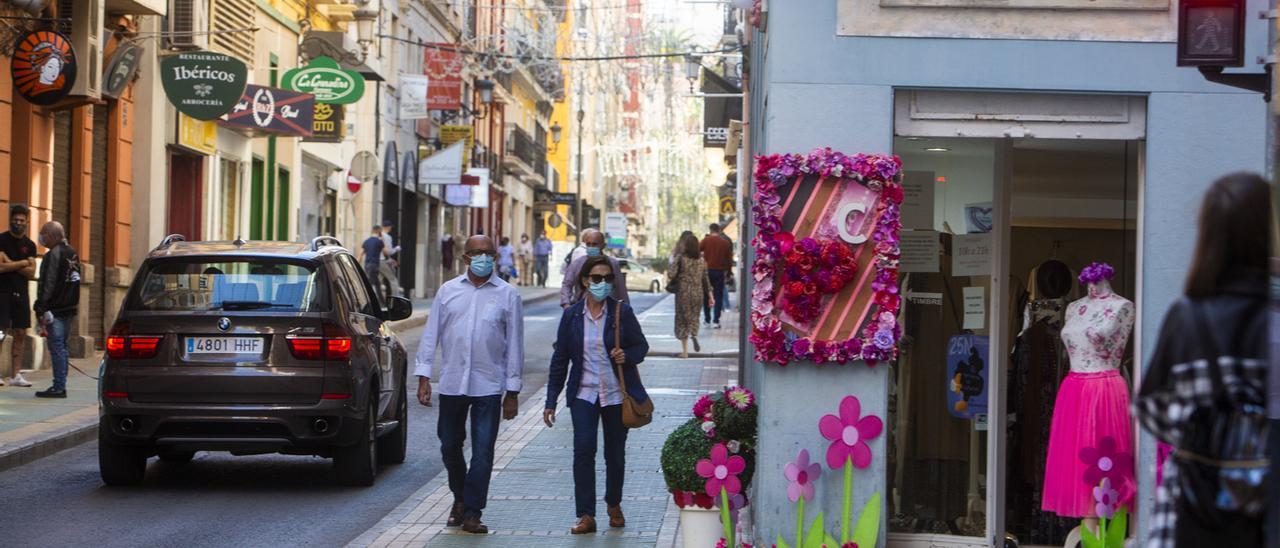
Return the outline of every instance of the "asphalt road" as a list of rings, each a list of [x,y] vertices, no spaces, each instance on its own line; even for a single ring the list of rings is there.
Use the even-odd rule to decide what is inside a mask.
[[[100,482],[94,441],[0,474],[0,546],[29,546],[340,546],[362,534],[441,470],[435,427],[437,408],[410,403],[409,452],[405,464],[383,467],[373,487],[352,488],[335,485],[329,459],[276,455],[234,457],[226,453],[199,453],[192,463],[174,465],[151,459],[144,485],[133,488],[107,488]],[[554,300],[528,306],[525,311],[526,339],[525,394],[533,394],[546,383],[548,362],[561,309]],[[633,303],[639,313],[657,303],[664,295],[633,294]],[[412,356],[422,331],[420,327],[400,335]],[[416,389],[416,378],[412,378],[411,395]]]

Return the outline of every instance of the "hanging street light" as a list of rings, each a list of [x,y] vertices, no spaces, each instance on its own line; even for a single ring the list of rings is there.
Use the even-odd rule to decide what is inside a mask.
[[[354,12],[357,34],[357,41],[361,48],[361,54],[362,58],[367,56],[369,49],[374,41],[374,27],[379,15],[378,11],[373,9],[363,8]]]
[[[684,61],[685,74],[690,83],[690,93],[695,93],[695,86],[701,75],[702,68],[701,61],[701,57],[695,54],[690,53],[685,56]]]

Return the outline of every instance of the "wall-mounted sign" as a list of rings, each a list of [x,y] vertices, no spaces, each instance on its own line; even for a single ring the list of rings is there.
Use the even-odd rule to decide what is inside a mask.
[[[239,129],[245,129],[256,132],[268,132],[291,136],[307,137],[311,135],[314,112],[314,96],[310,94],[254,85],[248,85],[240,99],[231,111],[224,124]]]
[[[28,102],[38,105],[51,105],[65,97],[70,91],[75,82],[77,74],[77,57],[70,41],[66,36],[54,31],[42,30],[22,34],[16,43],[11,64],[11,74],[15,89]]]
[[[245,92],[247,80],[247,68],[242,61],[224,54],[207,51],[191,51],[166,57],[160,62],[162,84],[169,101],[181,112],[199,120],[214,120],[231,111]]]
[[[195,151],[208,155],[216,154],[218,148],[217,129],[216,122],[198,120],[178,112],[178,144]]]
[[[413,120],[429,118],[429,114],[427,101],[429,84],[428,76],[422,75],[400,74],[399,96],[399,119],[404,120]]]
[[[616,212],[605,213],[604,228],[607,246],[612,249],[623,249],[626,245],[628,226],[626,214]]]
[[[458,141],[441,151],[424,159],[420,163],[417,182],[419,186],[436,184],[445,185],[455,185],[462,184],[463,167],[462,163],[464,142]]]
[[[350,193],[355,194],[359,192],[362,186],[361,180],[354,175],[348,169],[347,176],[347,187]]]
[[[310,142],[337,142],[343,140],[345,126],[344,121],[345,109],[342,105],[316,102],[314,106],[312,126],[312,135],[304,140]]]
[[[450,185],[445,187],[445,201],[450,205],[475,208],[487,208],[489,204],[489,184],[490,174],[488,168],[472,168],[466,171],[466,175],[474,178],[478,181],[476,185]]]
[[[355,103],[363,96],[365,84],[364,78],[356,71],[342,69],[335,59],[325,56],[319,56],[306,66],[285,71],[282,83],[283,89],[313,94],[317,102],[337,104],[341,105]]]
[[[119,98],[136,74],[143,52],[142,48],[132,44],[122,43],[115,51],[104,72],[102,95],[112,98]]]
[[[472,126],[468,125],[445,125],[440,128],[439,138],[442,146],[447,147],[459,141],[465,141],[462,164],[465,166],[470,164],[470,155],[474,145],[474,131]]]
[[[462,83],[461,72],[464,67],[462,60],[454,45],[437,43],[428,45],[424,48],[425,54],[426,73],[432,76],[427,98],[428,109],[435,110],[460,110],[462,105]]]

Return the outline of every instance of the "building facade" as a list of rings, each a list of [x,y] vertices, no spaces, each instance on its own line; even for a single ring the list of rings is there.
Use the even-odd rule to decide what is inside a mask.
[[[761,422],[754,509],[756,538],[768,539],[794,528],[780,469],[802,448],[825,447],[813,423],[846,394],[857,395],[865,413],[883,416],[887,434],[872,442],[872,465],[855,476],[855,509],[872,496],[883,496],[887,546],[999,546],[1010,532],[1024,545],[1059,545],[1078,521],[1039,511],[1048,429],[1054,393],[1064,371],[1055,309],[1081,295],[1073,276],[1095,260],[1116,267],[1115,291],[1137,305],[1136,329],[1122,369],[1132,387],[1139,385],[1164,313],[1176,297],[1189,264],[1199,198],[1214,179],[1231,171],[1264,171],[1266,107],[1262,95],[1206,82],[1197,71],[1175,67],[1176,2],[985,2],[966,0],[825,0],[803,6],[772,2],[751,39],[747,133],[751,154],[804,153],[822,146],[848,153],[897,154],[905,169],[902,239],[925,250],[902,265],[904,342],[895,365],[828,367],[794,363],[784,368],[753,362],[744,330],[745,377],[771,419]],[[963,419],[946,407],[947,349],[961,336],[986,358],[986,412]],[[1139,472],[1138,519],[1131,531],[1142,545],[1154,497],[1155,444],[1143,433],[1131,458]],[[1265,55],[1266,22],[1249,18],[1245,60]],[[830,511],[840,506],[840,473],[824,475],[816,504]],[[1035,273],[1058,266],[1070,269],[1069,286],[1055,290]],[[1248,2],[1249,14],[1267,9],[1265,1]],[[979,296],[965,313],[963,295]]]

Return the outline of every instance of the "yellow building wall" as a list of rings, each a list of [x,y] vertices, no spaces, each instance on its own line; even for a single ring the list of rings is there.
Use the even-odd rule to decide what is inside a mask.
[[[576,149],[577,135],[578,129],[573,100],[572,66],[568,63],[562,63],[561,67],[565,75],[565,87],[564,100],[555,103],[551,121],[552,126],[559,125],[562,129],[562,138],[558,146],[554,145],[548,156],[548,161],[560,175],[558,188],[550,189],[557,192],[570,192],[577,183],[569,169],[571,155]],[[572,52],[572,41],[575,13],[572,8],[573,0],[568,0],[565,5],[567,13],[558,30],[557,55],[561,57],[569,56]],[[554,241],[570,241],[572,237],[566,224],[561,224],[560,228],[553,228],[548,225],[543,227],[550,239]],[[565,205],[556,206],[559,213],[566,218],[570,216],[570,207]]]

